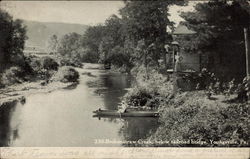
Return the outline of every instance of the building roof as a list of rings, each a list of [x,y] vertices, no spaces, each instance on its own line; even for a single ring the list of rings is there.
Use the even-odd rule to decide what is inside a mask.
[[[184,35],[195,34],[196,32],[189,29],[184,25],[179,24],[173,33],[175,35]]]

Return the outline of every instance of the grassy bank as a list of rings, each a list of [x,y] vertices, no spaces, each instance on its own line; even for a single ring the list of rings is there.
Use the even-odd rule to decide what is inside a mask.
[[[240,100],[235,100],[240,96],[234,93],[227,95],[221,92],[211,93],[208,97],[208,90],[204,89],[185,91],[180,90],[175,94],[173,94],[173,78],[169,75],[163,75],[154,70],[149,70],[148,77],[144,69],[140,69],[135,74],[137,82],[131,90],[124,96],[124,100],[128,105],[136,107],[141,107],[145,109],[157,108],[160,112],[160,116],[159,120],[161,124],[157,130],[151,134],[151,136],[147,139],[149,144],[144,146],[204,146],[208,147],[213,146],[221,146],[226,147],[231,146],[235,147],[242,146],[250,146],[249,131],[249,104]]]
[[[180,141],[180,143],[173,143],[165,144],[165,146],[221,146],[225,147],[230,146],[249,146],[249,105],[245,103],[228,103],[226,98],[222,95],[214,95],[212,100],[207,98],[206,92],[202,91],[193,91],[189,92],[185,92],[177,94],[173,99],[164,101],[161,105],[160,109],[161,111],[161,116],[159,120],[162,124],[157,130],[148,140],[154,141],[158,140],[167,141]]]

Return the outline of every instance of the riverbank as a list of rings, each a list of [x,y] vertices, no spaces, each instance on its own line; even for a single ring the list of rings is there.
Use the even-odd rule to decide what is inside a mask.
[[[8,103],[1,107],[1,132],[6,135],[1,135],[2,146],[12,146],[25,147],[30,146],[37,147],[63,147],[67,146],[76,147],[87,147],[85,146],[97,147],[124,146],[121,144],[116,144],[96,143],[96,140],[101,139],[107,139],[111,140],[115,139],[119,141],[134,140],[134,138],[146,138],[143,136],[153,128],[156,124],[155,119],[134,118],[122,120],[113,118],[100,118],[93,117],[93,111],[102,108],[100,109],[116,110],[121,98],[126,92],[125,88],[130,88],[130,84],[131,80],[129,76],[122,74],[110,73],[105,70],[95,69],[86,69],[76,68],[80,75],[79,82],[76,87],[73,86],[66,89],[62,89],[50,92],[51,93],[40,93],[27,95],[25,103],[18,102]],[[18,132],[18,136],[16,139],[15,137]],[[30,136],[32,136],[32,140],[30,140]],[[127,126],[124,129],[123,125]]]
[[[25,97],[32,94],[41,93],[46,93],[60,89],[67,88],[77,83],[73,82],[69,82],[65,83],[58,81],[52,81],[47,84],[44,83],[46,83],[45,80],[38,80],[34,82],[25,82],[11,85],[0,89],[0,106],[4,104],[5,103],[21,100],[25,99]],[[103,65],[101,64],[83,63],[83,68],[86,69],[103,69]],[[84,72],[82,68],[78,68],[74,67],[75,70],[80,74],[84,74]]]
[[[206,90],[177,91],[176,94],[173,94],[173,79],[169,76],[161,74],[153,70],[149,70],[150,77],[148,78],[142,68],[136,75],[137,84],[125,95],[123,99],[129,106],[142,107],[146,109],[154,108],[159,110],[160,114],[159,122],[161,123],[159,127],[155,131],[150,133],[147,142],[151,144],[146,144],[143,146],[187,146],[191,147],[195,146],[200,147],[200,146],[209,147],[213,146],[224,147],[244,147],[250,145],[250,141],[248,137],[249,131],[248,125],[249,121],[249,114],[250,105],[246,102],[238,100],[238,95],[236,94],[226,95],[222,93],[211,93],[211,96],[208,96],[208,91]]]
[[[36,57],[30,56],[25,58],[25,66],[12,66],[10,67],[0,74],[0,106],[4,103],[13,101],[18,100],[24,100],[26,96],[36,93],[46,92],[50,92],[58,89],[67,87],[73,84],[78,82],[79,76],[79,72],[75,69],[76,67],[62,65],[60,61],[55,60],[54,57]]]
[[[40,84],[44,82],[44,80],[38,80],[40,81],[32,82],[25,82],[20,84],[16,84],[9,86],[5,88],[0,89],[0,106],[5,103],[15,101],[21,100],[25,99],[25,97],[31,94],[40,93],[45,93],[60,89],[66,88],[74,84],[74,82],[67,83],[63,83],[58,81],[54,81],[46,85],[42,85]]]

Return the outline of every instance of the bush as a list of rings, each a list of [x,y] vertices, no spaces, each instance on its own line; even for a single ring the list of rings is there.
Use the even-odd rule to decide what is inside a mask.
[[[21,83],[24,77],[23,72],[23,70],[19,67],[15,67],[15,66],[13,67],[8,68],[10,69],[5,70],[3,74],[2,73],[1,81],[2,85],[6,86],[11,85],[17,83]]]
[[[41,60],[37,59],[31,59],[29,63],[29,64],[33,70],[33,72],[37,73],[38,72],[39,72],[42,68]]]
[[[242,102],[248,102],[246,101],[250,100],[250,79],[247,79],[247,77],[245,77],[242,82],[243,83],[238,84],[238,86],[236,90],[235,90],[238,95],[237,99]]]
[[[123,99],[127,105],[137,107],[156,108],[160,106],[161,101],[167,100],[172,94],[172,82],[170,81],[168,76],[165,76],[159,73],[155,70],[149,70],[148,74],[150,74],[150,78],[147,78],[146,71],[145,73],[145,68],[141,67],[136,69],[138,70],[136,72],[135,69],[132,73],[136,74],[136,85],[125,95]]]
[[[160,120],[161,120],[162,124],[153,136],[151,136],[151,140],[166,140],[171,141],[175,140],[188,141],[192,140],[195,141],[204,141],[205,145],[193,144],[189,145],[181,144],[178,146],[244,146],[249,145],[248,128],[248,117],[249,105],[243,104],[230,104],[218,105],[214,102],[206,102],[207,100],[204,93],[200,92],[193,92],[183,93],[178,95],[173,99],[162,103],[162,112]],[[230,141],[233,143],[219,143],[219,141]]]
[[[79,78],[79,73],[73,68],[68,66],[64,66],[60,68],[59,68],[58,72],[54,74],[54,76],[50,79],[53,81],[58,81],[66,83],[67,82],[77,82]]]
[[[58,69],[58,64],[53,58],[49,57],[44,57],[40,58],[31,58],[28,60],[29,64],[32,69],[33,74],[35,78],[46,80],[49,80],[52,76]]]
[[[42,57],[42,63],[41,61],[42,67],[43,69],[50,70],[58,70],[58,66],[59,66],[57,62],[52,58],[48,57],[44,57],[43,59]]]
[[[132,70],[133,64],[131,60],[131,58],[132,58],[130,54],[125,51],[125,49],[119,46],[117,46],[113,48],[109,53],[107,58],[107,62],[110,62],[115,66],[119,68],[123,68],[121,69],[125,72],[130,72],[131,68]]]

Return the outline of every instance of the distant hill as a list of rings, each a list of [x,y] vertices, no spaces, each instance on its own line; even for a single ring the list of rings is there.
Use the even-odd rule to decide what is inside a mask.
[[[45,48],[47,40],[54,34],[58,36],[58,38],[60,38],[64,35],[70,33],[75,32],[79,34],[83,34],[86,30],[88,27],[87,25],[75,24],[67,23],[47,22],[28,21],[24,20],[24,23],[27,27],[27,32],[28,40],[27,40],[25,45],[28,46],[34,46],[42,48]]]

